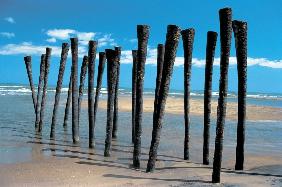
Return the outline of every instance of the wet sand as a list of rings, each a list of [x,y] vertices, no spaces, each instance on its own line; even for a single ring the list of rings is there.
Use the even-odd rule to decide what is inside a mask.
[[[254,121],[282,121],[282,108],[278,108],[267,106],[247,105],[247,120]],[[165,111],[166,113],[175,114],[184,114],[184,106],[183,98],[178,98],[168,97]],[[190,99],[190,111],[191,115],[199,116],[203,116],[204,108],[204,103],[203,99]],[[227,119],[233,120],[237,120],[237,102],[227,102]],[[127,112],[131,111],[131,98],[127,96],[121,96],[119,99],[119,110],[122,111]],[[144,112],[153,112],[153,108],[154,98],[146,96],[148,97],[144,97],[144,101],[143,106]],[[211,116],[216,119],[217,105],[217,101],[212,99],[211,106]],[[105,99],[100,101],[99,106],[105,110],[107,106],[107,102]],[[86,108],[87,104],[85,101],[82,105]]]

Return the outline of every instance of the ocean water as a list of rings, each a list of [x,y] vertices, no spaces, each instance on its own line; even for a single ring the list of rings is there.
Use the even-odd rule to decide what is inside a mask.
[[[36,138],[34,130],[34,122],[35,118],[30,89],[25,85],[0,85],[0,164],[5,164],[29,161],[36,158],[32,143]],[[246,153],[255,155],[281,157],[282,153],[282,121],[247,121],[246,128]],[[183,154],[184,124],[184,119],[183,115],[178,115],[166,114],[165,116],[160,145],[160,153],[170,153],[181,158]],[[191,160],[197,162],[201,162],[200,156],[202,149],[203,117],[192,116],[190,132],[191,136]],[[58,122],[56,128],[56,139],[67,142],[71,145],[71,116],[69,116],[69,125],[66,130],[62,128],[65,104],[67,95],[67,88],[63,88],[59,105]],[[224,146],[225,156],[223,158],[227,160],[235,157],[236,141],[236,131],[237,121],[227,120],[225,125]],[[250,104],[282,108],[282,94],[266,94],[252,93],[248,95],[247,102]],[[131,145],[131,112],[119,112],[119,126],[117,142],[123,145]],[[49,140],[50,127],[54,100],[55,88],[49,87],[47,95],[47,102],[42,136],[42,140],[47,141]],[[106,110],[98,109],[97,120],[95,134],[98,144],[97,149],[103,150],[105,136],[106,120]],[[146,154],[150,145],[152,126],[152,113],[144,113],[143,122],[142,146]],[[87,149],[88,143],[88,117],[87,108],[82,108],[81,113],[80,130],[81,142],[80,146],[84,149]],[[215,119],[212,119],[211,126],[211,151],[213,150],[215,133]],[[191,94],[193,98],[203,99],[203,95],[201,91],[196,91]],[[181,97],[184,95],[179,91],[173,91],[169,94],[173,97]],[[130,89],[120,89],[120,95],[131,95]],[[42,145],[41,153],[48,157],[51,153],[42,150],[49,148],[47,145]],[[237,98],[235,93],[229,93],[228,101],[236,101]],[[105,88],[102,88],[101,95],[101,99],[107,99],[107,92]],[[154,90],[146,89],[143,94],[150,96],[154,96]],[[214,92],[213,99],[217,99],[218,93]],[[87,97],[85,93],[84,100]],[[210,159],[212,161],[212,153]]]

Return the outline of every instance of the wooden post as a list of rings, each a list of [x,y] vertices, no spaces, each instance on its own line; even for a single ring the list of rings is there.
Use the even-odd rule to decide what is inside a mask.
[[[117,61],[118,56],[117,51],[110,49],[106,49],[107,67],[107,89],[108,93],[107,110],[107,116],[106,135],[105,145],[104,156],[106,157],[110,157],[112,138],[113,124],[114,104],[115,91],[117,75]]]
[[[142,125],[143,105],[143,89],[145,70],[145,65],[147,53],[147,47],[149,35],[149,29],[150,27],[146,25],[137,25],[138,50],[137,53],[137,69],[136,90],[136,106],[135,113],[136,111],[135,118],[135,139],[134,143],[133,160],[133,167],[138,169],[140,166],[141,144]]]
[[[132,143],[134,143],[135,137],[135,119],[136,103],[136,85],[137,69],[137,50],[132,50],[133,63],[132,72]]]
[[[182,36],[184,52],[184,110],[185,128],[184,147],[184,160],[189,160],[189,142],[190,136],[189,132],[190,126],[190,102],[189,104],[190,98],[190,87],[191,73],[192,59],[193,45],[195,32],[196,31],[192,28],[184,30],[181,32]]]
[[[174,25],[168,25],[167,30],[166,40],[165,47],[165,51],[163,68],[161,84],[160,83],[159,97],[157,102],[158,104],[156,114],[156,119],[153,125],[152,137],[149,155],[149,159],[147,165],[147,172],[151,172],[153,171],[155,167],[155,163],[157,156],[157,151],[159,143],[162,125],[162,121],[164,114],[165,105],[168,93],[169,93],[169,87],[171,76],[173,71],[173,67],[176,55],[177,48],[179,41],[180,33],[180,29],[178,26]]]
[[[37,99],[36,103],[36,107],[35,114],[36,112],[35,126],[35,130],[38,131],[40,118],[40,111],[39,113],[40,109],[40,99],[42,88],[42,83],[44,78],[45,70],[45,59],[46,55],[44,54],[42,54],[41,57],[40,68],[40,72],[38,86]]]
[[[68,43],[63,43],[62,46],[61,56],[59,72],[58,77],[56,91],[55,97],[55,101],[53,111],[52,121],[51,126],[50,138],[53,139],[55,138],[55,130],[57,114],[60,97],[61,90],[62,86],[63,79],[67,57],[69,49],[69,47]]]
[[[115,47],[115,49],[118,55],[117,60],[117,76],[115,92],[114,106],[114,110],[113,127],[113,131],[112,138],[115,139],[117,138],[118,121],[118,101],[119,85],[120,69],[120,61],[121,51],[121,47]]]
[[[38,132],[41,132],[42,130],[42,128],[44,120],[45,108],[46,98],[48,82],[48,78],[50,63],[51,53],[52,49],[50,48],[46,48],[45,66],[44,81],[43,91],[41,103],[40,116],[40,118]]]
[[[89,41],[88,58],[88,109],[89,127],[89,148],[94,148],[95,144],[94,139],[94,83],[95,65],[96,53],[97,45],[98,45],[97,41],[91,41],[93,40]]]
[[[203,146],[203,164],[205,165],[209,165],[209,152],[210,132],[210,120],[211,108],[212,88],[212,84],[213,64],[215,51],[217,39],[217,33],[210,30],[207,34],[206,55],[205,79],[204,98],[204,119]]]
[[[246,103],[247,81],[247,22],[237,21],[236,20],[232,23],[235,39],[236,54],[237,60],[238,82],[238,118],[237,135],[236,158],[235,170],[243,170],[244,168],[244,154],[245,132],[246,110]]]
[[[34,111],[36,111],[36,96],[33,82],[32,71],[32,63],[31,56],[28,56],[24,57],[25,64],[27,73],[28,74],[29,82],[32,94],[32,98],[34,107]]]
[[[157,53],[157,70],[156,83],[155,94],[154,107],[153,120],[153,124],[156,119],[156,115],[158,103],[157,103],[158,101],[160,86],[161,81],[162,77],[163,65],[164,59],[164,55],[165,49],[163,44],[158,44]]]
[[[70,109],[72,94],[72,69],[71,72],[69,80],[68,92],[66,104],[65,111],[64,120],[63,127],[66,128],[67,126],[69,113]]]
[[[84,56],[83,59],[82,66],[81,64],[80,79],[79,91],[78,104],[78,124],[79,126],[80,113],[81,109],[81,105],[83,96],[84,86],[87,70],[88,64],[88,56]]]
[[[229,8],[224,8],[219,11],[220,25],[220,39],[221,47],[220,70],[219,93],[218,104],[217,115],[217,119],[216,136],[215,141],[214,160],[213,164],[212,183],[219,183],[220,181],[221,164],[222,160],[223,142],[223,138],[224,128],[226,113],[226,100],[228,88],[228,68],[229,64],[230,50],[232,30],[232,10]]]
[[[71,44],[72,62],[72,133],[73,143],[75,144],[79,143],[79,133],[78,114],[78,88],[77,84],[78,80],[77,81],[78,71],[78,38],[71,38]]]
[[[93,133],[93,138],[94,140],[95,134],[94,134],[96,119],[97,110],[98,108],[99,98],[102,82],[103,74],[105,65],[106,57],[106,56],[104,52],[99,52],[99,57],[98,74],[97,79],[96,92],[95,97],[94,110]]]

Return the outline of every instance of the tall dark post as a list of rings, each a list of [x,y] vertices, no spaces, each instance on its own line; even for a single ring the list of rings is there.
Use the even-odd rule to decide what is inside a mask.
[[[153,171],[155,167],[155,163],[157,156],[157,150],[158,148],[163,120],[165,105],[168,93],[169,93],[169,89],[170,81],[172,75],[174,62],[175,60],[177,48],[179,41],[180,33],[180,29],[178,26],[174,25],[168,25],[167,30],[166,40],[165,47],[164,62],[163,66],[162,79],[160,85],[159,95],[157,103],[158,103],[155,120],[153,126],[152,137],[149,155],[149,159],[147,165],[147,172],[151,172]]]
[[[135,119],[136,103],[136,85],[137,69],[137,50],[132,50],[133,63],[132,72],[132,143],[134,143],[135,137]]]
[[[59,72],[58,77],[56,91],[55,97],[55,101],[53,111],[53,113],[51,127],[50,137],[51,139],[55,138],[55,128],[58,108],[60,97],[61,90],[62,86],[63,79],[67,57],[69,49],[69,47],[68,43],[63,43],[62,46],[61,56]]]
[[[190,85],[191,73],[192,59],[193,45],[195,32],[196,31],[192,28],[184,30],[181,32],[182,36],[184,52],[184,110],[185,128],[184,147],[184,160],[189,160],[189,140],[190,136],[189,132],[190,126],[190,102],[189,104],[190,98]]]
[[[112,138],[115,139],[117,138],[118,121],[118,101],[119,85],[120,69],[120,61],[121,51],[121,47],[115,47],[115,49],[118,55],[117,60],[117,76],[115,92],[114,108],[114,112],[113,127],[113,131]]]
[[[235,170],[243,170],[244,166],[244,151],[245,135],[245,131],[246,109],[246,103],[247,81],[247,22],[237,21],[236,20],[232,23],[235,39],[236,54],[237,60],[238,82],[238,117],[237,136],[236,159]]]
[[[79,135],[78,108],[78,87],[77,82],[78,82],[77,78],[78,74],[78,39],[76,38],[71,38],[71,44],[72,62],[72,133],[73,143],[75,144],[79,143]]]
[[[230,50],[232,30],[232,10],[229,8],[224,8],[219,11],[220,25],[220,39],[221,47],[220,70],[219,93],[217,113],[217,119],[216,136],[215,141],[214,160],[213,164],[212,183],[219,183],[220,181],[221,164],[222,160],[223,142],[223,138],[224,128],[226,113],[226,101],[228,86],[228,68],[229,64]]]
[[[40,116],[40,118],[38,132],[41,132],[42,130],[43,123],[44,119],[45,108],[46,98],[48,82],[48,78],[50,63],[51,53],[52,49],[50,48],[46,48],[45,66],[44,81],[43,91],[41,103]]]
[[[28,74],[29,82],[32,94],[33,103],[35,112],[36,110],[36,96],[33,82],[32,71],[32,63],[31,56],[28,56],[24,57],[25,64],[27,73]]]
[[[205,165],[209,165],[209,151],[210,131],[210,122],[211,106],[212,88],[212,84],[213,64],[215,51],[217,39],[217,33],[210,30],[207,34],[206,55],[205,79],[204,98],[204,122],[203,143],[203,164]]]
[[[106,58],[106,56],[104,52],[99,52],[99,57],[98,74],[97,79],[96,92],[95,96],[94,111],[94,117],[93,128],[95,131],[96,116],[98,107],[100,91],[101,90],[102,80],[105,64]],[[93,133],[93,138],[94,136],[94,131]]]
[[[117,75],[117,61],[118,56],[117,51],[110,49],[106,49],[107,67],[107,89],[108,93],[107,110],[107,116],[106,135],[105,146],[104,155],[105,157],[109,157],[110,155],[112,139],[113,124],[114,104],[115,91]]]
[[[95,65],[96,54],[97,44],[98,44],[97,41],[91,41],[93,40],[89,41],[88,58],[88,109],[89,127],[89,148],[94,148],[95,144],[94,139],[94,98],[94,83]]]
[[[35,112],[36,116],[35,123],[35,130],[38,131],[38,129],[40,118],[40,112],[39,114],[40,108],[40,99],[42,88],[42,83],[44,78],[45,70],[45,59],[46,55],[44,54],[42,54],[41,57],[40,68],[40,72],[38,84],[38,90],[37,95],[36,108]]]
[[[81,106],[83,96],[84,86],[87,71],[88,63],[88,56],[84,56],[83,59],[83,60],[80,73],[80,81],[79,90],[78,105],[78,125],[79,123],[80,116]]]
[[[138,168],[140,168],[141,142],[142,126],[143,104],[143,89],[145,70],[145,65],[147,53],[147,47],[149,35],[149,29],[150,27],[146,25],[137,25],[138,50],[137,53],[137,69],[136,90],[136,104],[135,113],[136,111],[135,118],[135,139],[134,143],[133,160],[133,167]]]
[[[154,123],[156,116],[157,109],[158,105],[158,101],[160,86],[161,81],[162,77],[163,65],[164,59],[164,55],[165,49],[163,44],[158,44],[157,53],[157,69],[156,84],[155,93],[154,108],[153,119],[153,123]]]
[[[70,108],[71,103],[72,91],[72,71],[71,69],[70,79],[69,77],[69,82],[68,91],[66,104],[65,111],[64,120],[63,127],[67,128],[65,127],[67,127],[68,119]]]

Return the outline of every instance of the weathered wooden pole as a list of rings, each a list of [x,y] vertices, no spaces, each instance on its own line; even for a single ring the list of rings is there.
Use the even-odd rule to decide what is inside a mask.
[[[55,129],[57,117],[59,101],[60,100],[60,96],[62,85],[64,75],[65,67],[67,59],[67,57],[69,49],[69,44],[67,43],[63,43],[62,46],[61,57],[59,71],[57,83],[55,97],[55,101],[53,111],[52,121],[51,126],[50,138],[53,139],[55,138]]]
[[[142,125],[143,105],[143,89],[145,70],[145,65],[147,53],[147,47],[149,35],[149,29],[150,27],[146,25],[137,25],[138,50],[137,53],[137,68],[136,89],[136,104],[135,113],[136,111],[135,118],[135,139],[134,143],[133,160],[133,167],[138,169],[140,166],[141,144]]]
[[[79,143],[79,131],[78,112],[78,87],[77,82],[78,84],[78,77],[77,79],[78,73],[78,38],[71,38],[71,44],[72,62],[72,133],[73,143],[75,144]]]
[[[81,105],[83,97],[84,85],[87,71],[88,63],[88,56],[84,56],[83,59],[82,66],[81,64],[80,79],[79,91],[78,104],[78,124],[79,126],[80,113],[81,109]]]
[[[132,143],[134,143],[135,137],[135,119],[136,103],[136,85],[137,69],[137,50],[132,50],[133,63],[132,72]]]
[[[33,82],[32,71],[32,63],[31,56],[28,56],[24,57],[25,64],[27,73],[28,74],[29,82],[32,94],[32,98],[34,107],[34,111],[36,111],[36,96]]]
[[[246,103],[247,81],[247,22],[237,21],[236,20],[232,22],[235,39],[236,54],[237,60],[238,82],[238,118],[237,135],[236,158],[235,170],[243,170],[244,168],[244,154],[245,132],[246,110]]]
[[[105,53],[103,52],[99,52],[99,56],[98,73],[97,79],[96,92],[95,97],[94,110],[93,133],[93,137],[95,137],[94,133],[96,120],[97,109],[98,109],[99,98],[102,82],[103,74],[105,65],[106,57]]]
[[[88,109],[89,127],[89,148],[94,148],[95,144],[94,139],[94,83],[95,65],[96,54],[97,44],[98,44],[97,41],[91,41],[93,40],[89,41],[88,58]]]
[[[204,98],[204,122],[203,143],[203,164],[205,165],[209,165],[209,152],[210,132],[210,120],[211,108],[212,88],[212,84],[213,64],[215,51],[217,39],[217,33],[212,31],[208,31],[207,34],[206,55],[205,77]]]
[[[39,124],[40,118],[40,106],[41,104],[40,99],[42,88],[42,83],[44,78],[45,70],[45,59],[46,55],[44,54],[42,54],[41,57],[40,68],[40,72],[38,84],[38,90],[37,95],[36,108],[35,112],[36,116],[35,123],[35,130],[38,131]]]
[[[158,148],[163,120],[165,105],[168,93],[169,93],[169,87],[171,76],[173,71],[173,67],[176,55],[177,48],[179,41],[180,33],[180,29],[178,26],[174,25],[168,25],[167,30],[166,40],[165,47],[164,62],[163,66],[162,79],[160,85],[159,95],[158,100],[158,104],[157,108],[155,121],[153,125],[152,137],[149,155],[149,159],[147,165],[147,172],[151,172],[153,171],[155,167],[155,163],[157,156],[157,150]]]
[[[223,142],[223,138],[224,128],[226,113],[226,100],[228,88],[228,68],[229,64],[230,50],[232,30],[232,10],[229,8],[224,8],[219,11],[220,25],[220,39],[221,47],[220,70],[219,93],[217,113],[217,119],[216,136],[215,141],[214,160],[213,164],[212,183],[219,183],[220,181],[221,164],[222,160]]]
[[[67,126],[69,113],[71,104],[72,92],[72,69],[71,72],[69,80],[68,92],[67,97],[66,105],[65,109],[64,120],[63,127],[66,128]]]
[[[110,49],[106,49],[107,67],[107,89],[108,93],[107,110],[107,117],[106,134],[105,145],[104,156],[106,157],[110,157],[112,139],[113,123],[114,105],[115,91],[117,75],[117,61],[118,56],[117,51]]]
[[[165,49],[163,44],[158,44],[157,53],[157,69],[156,84],[155,93],[154,108],[153,119],[153,123],[154,123],[156,116],[157,109],[158,103],[157,103],[158,101],[160,86],[161,81],[162,77],[163,65],[164,59],[164,55]]]
[[[119,85],[120,69],[120,61],[121,51],[121,47],[115,47],[115,49],[118,55],[117,60],[117,76],[115,92],[114,107],[114,112],[113,127],[113,131],[112,138],[115,139],[117,138],[118,121],[118,101]]]
[[[184,52],[184,110],[185,128],[184,147],[184,160],[189,160],[189,143],[190,135],[189,131],[190,127],[190,87],[191,73],[192,59],[193,45],[195,32],[196,31],[192,28],[184,30],[181,32],[182,36]]]
[[[41,132],[42,130],[42,126],[43,126],[45,110],[46,98],[48,82],[48,78],[50,63],[50,61],[52,49],[47,47],[46,50],[45,65],[44,82],[42,98],[41,103],[40,114],[40,118],[38,132]]]

